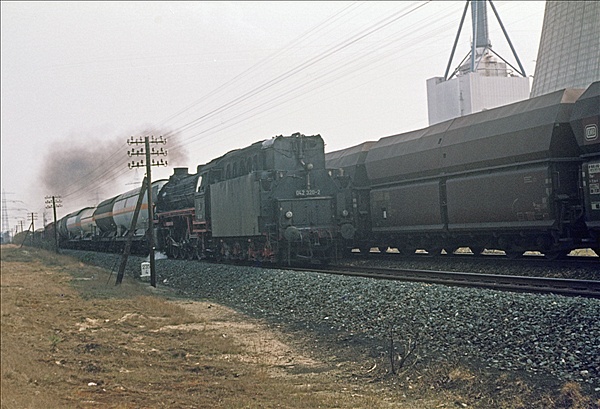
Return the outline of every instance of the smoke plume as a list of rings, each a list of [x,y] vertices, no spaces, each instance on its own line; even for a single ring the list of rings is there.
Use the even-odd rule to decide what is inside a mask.
[[[137,139],[144,136],[165,136],[167,140],[167,145],[156,145],[155,148],[162,148],[167,150],[168,156],[155,158],[168,161],[169,167],[187,161],[187,155],[184,148],[176,148],[181,145],[177,140],[179,135],[171,133],[167,130],[153,130],[149,127],[141,130],[110,136],[86,133],[79,133],[70,135],[62,141],[55,143],[44,159],[40,178],[45,194],[60,195],[63,199],[63,205],[69,203],[69,208],[75,206],[84,207],[97,205],[98,202],[129,190],[123,188],[125,181],[132,177],[128,165],[132,159],[141,161],[142,157],[129,157],[127,152],[134,148],[143,148],[143,145],[127,146],[127,140],[131,138]],[[145,174],[145,168],[140,168],[141,175]]]

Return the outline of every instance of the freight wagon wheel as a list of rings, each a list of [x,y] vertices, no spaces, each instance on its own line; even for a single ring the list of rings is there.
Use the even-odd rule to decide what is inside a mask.
[[[461,248],[456,246],[446,247],[446,251],[448,255],[453,255],[457,254],[457,251]]]
[[[408,248],[407,249],[407,254],[413,256],[415,255],[418,249],[417,247],[410,247]]]
[[[559,250],[555,251],[552,251],[544,252],[544,255],[546,259],[551,260],[557,260],[566,258],[570,252],[569,250]]]
[[[352,256],[352,255],[354,248],[351,246],[345,246],[342,251],[343,257],[348,257]]]
[[[485,250],[484,247],[480,246],[469,246],[470,249],[472,253],[476,256],[480,256],[483,251]]]
[[[507,258],[512,259],[516,259],[522,257],[524,252],[516,250],[505,250],[505,255],[506,253]]]
[[[431,247],[427,249],[428,254],[432,256],[437,257],[441,256],[442,247]]]

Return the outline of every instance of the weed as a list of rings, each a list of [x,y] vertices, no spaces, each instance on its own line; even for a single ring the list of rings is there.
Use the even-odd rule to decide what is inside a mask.
[[[584,409],[591,408],[591,402],[589,398],[583,396],[581,388],[579,384],[572,382],[567,382],[561,389],[560,394],[557,400],[556,404],[556,408],[575,409]]]
[[[64,341],[64,339],[57,334],[53,334],[49,336],[49,340],[51,348],[52,352],[56,351],[57,348],[60,343]]]

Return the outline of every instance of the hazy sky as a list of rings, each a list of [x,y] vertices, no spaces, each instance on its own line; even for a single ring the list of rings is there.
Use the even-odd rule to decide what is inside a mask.
[[[58,217],[131,189],[144,176],[142,171],[128,170],[127,139],[133,135],[168,135],[168,168],[153,168],[153,179],[169,177],[174,166],[194,168],[227,152],[283,133],[322,134],[328,152],[370,140],[427,126],[426,79],[444,74],[466,1],[398,2],[26,2],[1,2],[2,127],[1,132],[1,182],[6,195],[10,229],[29,212],[38,212],[36,227],[41,226],[46,195],[62,195],[63,207],[58,210]],[[533,75],[543,20],[544,2],[493,1],[528,75]],[[511,63],[516,62],[492,11],[488,8],[489,28],[493,49]],[[471,24],[467,18],[451,69],[469,52]]]

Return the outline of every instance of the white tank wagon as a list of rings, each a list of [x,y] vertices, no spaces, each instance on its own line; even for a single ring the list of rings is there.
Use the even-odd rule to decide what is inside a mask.
[[[141,188],[137,188],[120,195],[115,199],[112,209],[112,215],[116,228],[116,237],[121,237],[128,233],[131,226],[139,194]],[[148,227],[148,205],[147,194],[144,194],[143,200],[135,227],[134,236],[144,236]],[[160,180],[152,183],[152,201],[156,204],[158,194],[168,180]]]

